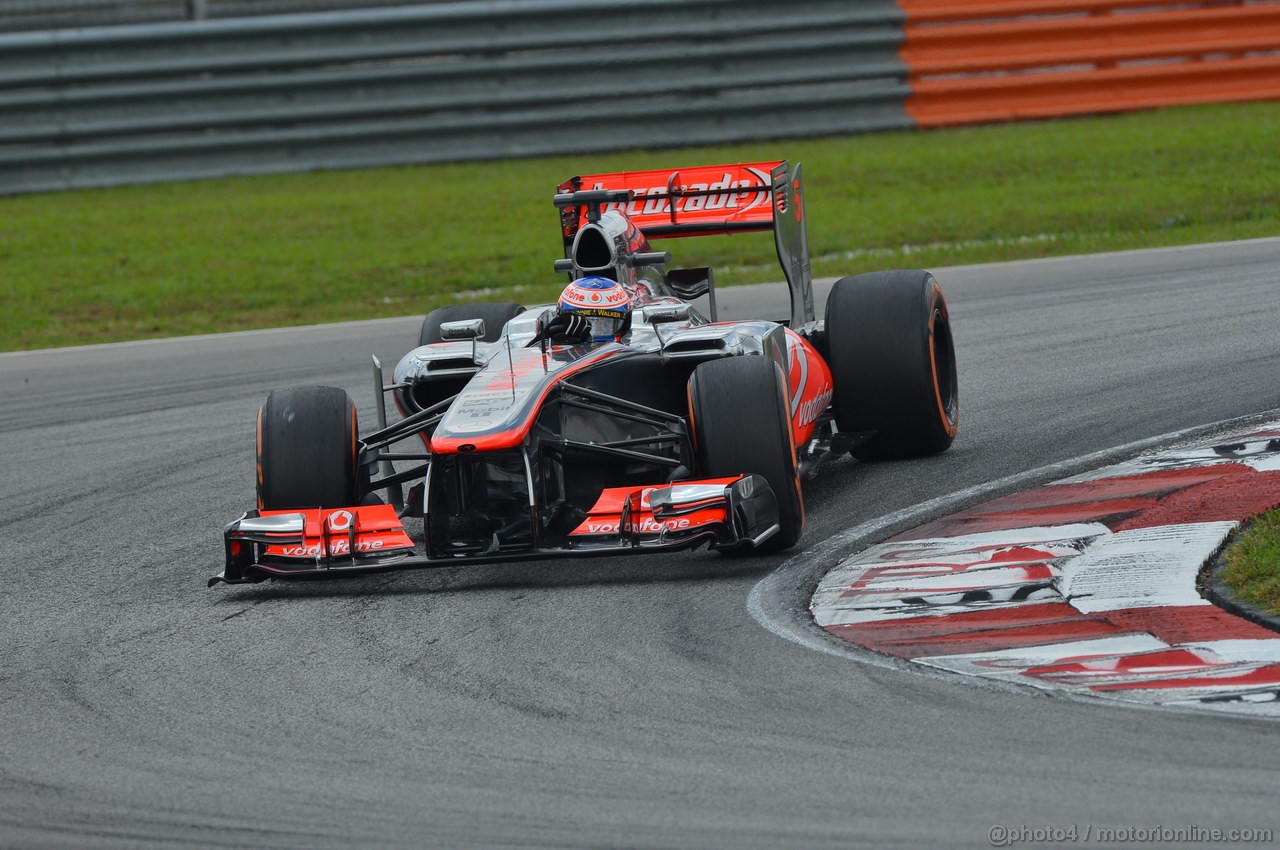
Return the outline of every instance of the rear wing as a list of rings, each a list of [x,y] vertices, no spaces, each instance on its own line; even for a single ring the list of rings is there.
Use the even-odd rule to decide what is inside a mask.
[[[570,252],[576,233],[594,215],[616,209],[626,215],[648,239],[769,231],[774,231],[776,250],[791,293],[791,326],[797,329],[812,324],[815,318],[806,231],[804,222],[801,166],[782,161],[577,176],[559,184],[556,205],[561,208],[561,221],[566,257]],[[599,202],[599,192],[629,192],[629,198]],[[575,193],[592,191],[595,203],[574,203]]]

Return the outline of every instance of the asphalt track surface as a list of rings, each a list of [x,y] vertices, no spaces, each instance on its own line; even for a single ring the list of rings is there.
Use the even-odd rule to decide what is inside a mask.
[[[765,630],[746,609],[751,588],[787,559],[729,560],[707,553],[463,568],[365,578],[205,590],[204,580],[219,569],[222,524],[252,504],[253,413],[269,388],[301,382],[346,386],[370,411],[369,352],[392,364],[415,337],[417,320],[404,320],[0,356],[0,415],[3,662],[0,666],[0,846],[396,846],[859,847],[986,846],[991,825],[1277,827],[1276,726],[1262,721],[1136,710],[997,691],[813,651]],[[962,429],[953,450],[933,459],[891,464],[832,463],[808,489],[807,549],[848,527],[977,484],[1164,432],[1280,406],[1280,239],[1195,248],[938,270],[951,304],[961,377]],[[782,288],[723,290],[721,303],[736,314],[782,314]]]

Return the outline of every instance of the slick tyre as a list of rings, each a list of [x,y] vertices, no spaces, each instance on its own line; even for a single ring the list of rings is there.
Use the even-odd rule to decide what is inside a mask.
[[[449,322],[482,319],[485,324],[485,333],[479,340],[486,342],[493,342],[499,340],[503,328],[508,321],[525,311],[525,307],[512,303],[492,302],[449,306],[436,309],[426,316],[421,327],[418,344],[423,345],[438,343],[444,341],[440,333],[440,326],[444,323]]]
[[[746,355],[710,361],[696,366],[688,384],[695,449],[701,476],[712,478],[754,473],[765,478],[777,499],[780,529],[756,550],[750,548],[721,550],[728,555],[749,554],[754,551],[772,552],[790,548],[798,541],[804,524],[804,511],[792,434],[790,410],[780,367],[768,356]]]
[[[343,389],[320,386],[304,386],[272,391],[259,411],[257,438],[257,493],[259,510],[347,507],[361,504],[358,468],[358,427],[356,407]]]
[[[929,272],[913,270],[896,270],[857,275],[838,280],[829,294],[825,316],[827,350],[834,383],[833,409],[840,432],[874,432],[874,436],[854,448],[851,453],[862,461],[933,455],[950,447],[957,431],[959,400],[955,353],[948,310],[941,288]]]

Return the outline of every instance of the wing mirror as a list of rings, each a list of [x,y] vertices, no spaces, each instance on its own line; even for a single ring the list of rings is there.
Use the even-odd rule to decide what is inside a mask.
[[[440,323],[440,333],[442,340],[449,341],[472,340],[472,361],[476,360],[478,340],[483,337],[486,331],[484,319],[474,319]]]
[[[484,319],[474,319],[449,322],[445,322],[440,325],[440,334],[442,339],[446,341],[473,340],[483,337],[486,331]]]
[[[691,307],[687,304],[658,304],[644,307],[642,313],[645,320],[648,324],[653,325],[684,321],[689,319],[691,312]]]

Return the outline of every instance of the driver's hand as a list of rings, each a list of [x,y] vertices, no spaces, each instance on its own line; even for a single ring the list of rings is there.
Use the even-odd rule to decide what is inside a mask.
[[[586,318],[570,312],[563,312],[557,314],[543,325],[541,334],[536,337],[535,341],[546,339],[555,344],[574,344],[592,341],[590,324]]]

